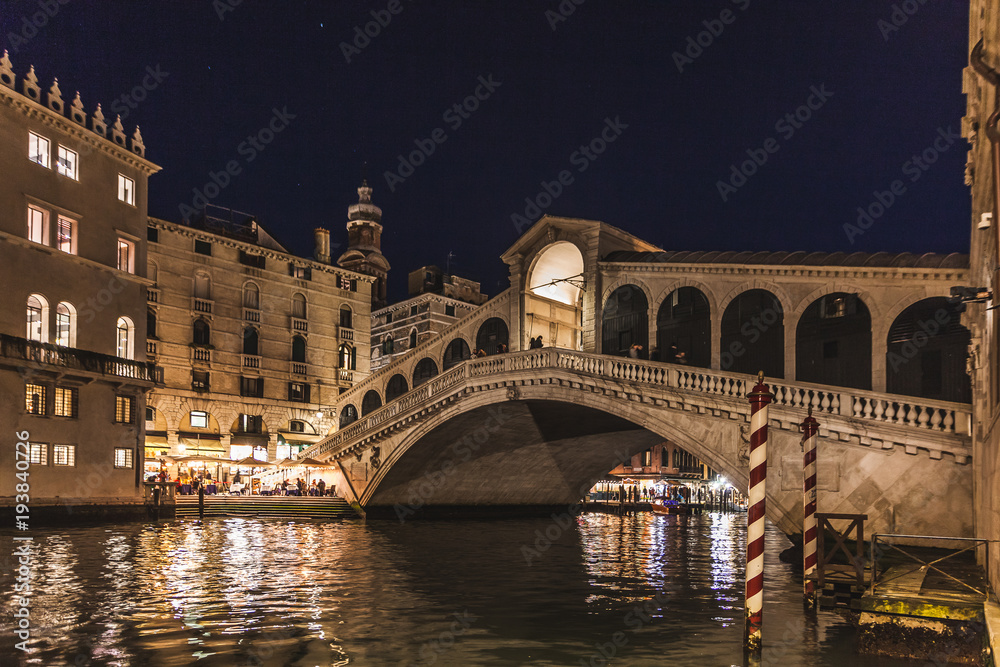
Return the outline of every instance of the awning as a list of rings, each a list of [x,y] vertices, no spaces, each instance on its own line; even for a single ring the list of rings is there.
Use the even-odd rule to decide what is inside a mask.
[[[233,434],[231,437],[231,445],[267,446],[268,442],[268,434]]]
[[[145,447],[156,447],[158,448],[169,447],[168,441],[166,436],[155,436],[146,434],[145,439]]]
[[[299,432],[285,431],[279,431],[278,433],[280,438],[288,444],[313,444],[322,440],[324,436],[316,434],[308,434]]]
[[[185,454],[204,453],[218,453],[228,459],[228,454],[223,447],[220,441],[216,440],[193,439],[187,438],[181,438],[180,442],[185,445]]]

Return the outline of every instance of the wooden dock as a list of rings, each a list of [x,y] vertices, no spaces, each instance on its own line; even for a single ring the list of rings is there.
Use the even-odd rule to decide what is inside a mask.
[[[227,495],[205,495],[204,500],[204,515],[208,517],[231,516],[276,518],[327,519],[358,518],[357,514],[347,501],[339,497],[253,496]],[[176,518],[197,518],[199,514],[199,497],[195,495],[184,495],[176,497]]]

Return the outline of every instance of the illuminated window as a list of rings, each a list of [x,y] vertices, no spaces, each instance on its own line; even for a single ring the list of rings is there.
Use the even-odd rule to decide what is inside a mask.
[[[58,148],[57,172],[60,174],[78,181],[78,156],[76,152],[64,146],[60,145]]]
[[[114,468],[126,468],[131,469],[133,466],[133,450],[126,448],[115,448],[114,457]]]
[[[28,206],[27,233],[28,240],[40,244],[46,244],[48,236],[47,231],[48,216],[47,212],[39,208],[32,206]]]
[[[26,326],[27,328],[26,339],[39,342],[47,342],[48,336],[48,329],[47,325],[48,317],[48,305],[46,300],[41,295],[33,294],[27,298]]]
[[[47,444],[41,443],[29,443],[29,460],[32,465],[38,465],[43,466],[47,465],[47,456],[48,448]]]
[[[120,238],[118,240],[118,269],[130,273],[134,273],[135,245],[133,242]]]
[[[60,346],[69,347],[75,347],[76,341],[76,311],[74,307],[67,302],[62,302],[57,305],[56,316],[56,335],[55,344]]]
[[[115,423],[129,424],[134,423],[134,398],[130,396],[117,395],[115,406]]]
[[[134,180],[119,173],[118,178],[118,196],[119,200],[133,206],[135,205],[135,184]]]
[[[348,370],[356,370],[356,355],[355,348],[345,344],[342,344],[339,349],[339,354],[340,368]]]
[[[75,445],[53,445],[53,465],[58,466],[75,466]]]
[[[57,236],[57,248],[62,251],[71,254],[76,254],[76,221],[60,215],[58,219]]]
[[[119,317],[116,325],[117,337],[117,356],[124,359],[134,359],[134,326],[131,320],[126,317]]]
[[[54,414],[57,416],[73,418],[77,416],[78,410],[78,389],[69,387],[56,387],[54,391]]]
[[[26,383],[25,390],[26,411],[28,414],[43,415],[46,413],[46,386],[32,383]]]
[[[49,140],[33,132],[29,132],[29,159],[34,162],[46,168],[50,168],[50,144]]]
[[[203,411],[191,411],[190,416],[191,428],[207,428],[208,424],[207,413]]]

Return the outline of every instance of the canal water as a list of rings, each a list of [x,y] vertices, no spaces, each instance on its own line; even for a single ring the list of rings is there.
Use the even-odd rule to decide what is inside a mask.
[[[220,665],[631,665],[728,666],[742,663],[745,514],[716,513],[690,517],[641,515],[624,517],[595,513],[574,518],[473,521],[370,521],[314,522],[228,518],[34,530],[32,637],[26,654],[14,648],[12,533],[0,533],[0,589],[5,611],[0,621],[0,665]],[[906,665],[927,664],[856,656],[854,628],[832,612],[803,616],[799,579],[777,556],[789,542],[770,525],[767,532],[764,664],[784,666]]]

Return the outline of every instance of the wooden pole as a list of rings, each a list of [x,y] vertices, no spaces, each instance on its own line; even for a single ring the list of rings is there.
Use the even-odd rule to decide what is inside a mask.
[[[747,548],[745,619],[745,637],[744,652],[755,662],[760,660],[762,645],[761,629],[762,623],[764,544],[766,499],[765,490],[767,459],[766,445],[767,441],[768,405],[772,399],[769,388],[763,381],[764,375],[762,370],[758,375],[758,382],[748,397],[751,405],[750,428],[750,477]]]
[[[812,407],[809,407],[808,415],[802,424],[803,440],[803,509],[804,513],[803,532],[804,602],[809,605],[816,604],[815,577],[817,563],[817,526],[815,514],[817,507],[817,493],[816,488],[817,474],[816,469],[818,422],[812,415]]]

